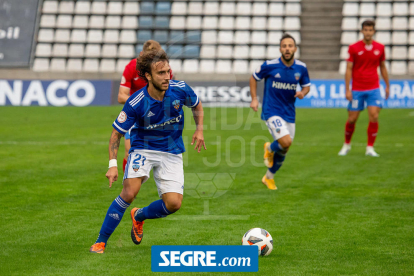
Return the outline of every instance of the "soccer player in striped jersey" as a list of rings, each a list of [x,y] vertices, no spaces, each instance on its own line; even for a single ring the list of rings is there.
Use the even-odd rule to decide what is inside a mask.
[[[90,252],[97,253],[104,253],[108,239],[120,222],[125,211],[133,201],[140,189],[141,185],[149,179],[151,169],[157,188],[160,199],[143,208],[132,208],[130,213],[132,220],[131,239],[136,244],[140,244],[143,237],[143,224],[146,219],[153,219],[162,218],[172,214],[180,209],[183,196],[184,178],[182,154],[185,150],[182,138],[182,133],[184,125],[184,106],[192,108],[196,126],[196,130],[192,138],[192,146],[195,142],[195,149],[200,153],[202,146],[206,150],[203,134],[203,109],[199,99],[190,86],[183,81],[170,80],[170,67],[167,55],[162,50],[145,53],[137,59],[137,67],[140,76],[148,82],[148,86],[138,91],[128,98],[121,112],[114,122],[109,145],[109,168],[106,176],[109,180],[109,186],[118,179],[117,154],[121,137],[130,129],[131,141],[131,147],[124,175],[122,192],[112,203],[108,210],[96,242],[90,247]]]
[[[368,112],[369,122],[367,132],[368,138],[366,152],[366,156],[380,157],[375,151],[373,146],[378,132],[378,116],[382,107],[382,98],[380,92],[379,78],[377,70],[379,65],[381,74],[386,84],[385,94],[387,100],[389,96],[389,83],[388,74],[385,63],[385,56],[384,45],[372,40],[375,33],[375,22],[371,20],[367,20],[362,23],[362,28],[363,40],[357,42],[349,46],[349,56],[347,62],[347,67],[345,75],[346,97],[349,101],[348,110],[348,119],[345,126],[345,142],[338,155],[343,156],[347,155],[351,148],[351,140],[359,114],[363,110],[366,102]],[[352,92],[350,89],[350,84],[352,78]]]
[[[263,63],[253,74],[250,79],[250,88],[252,99],[250,107],[255,111],[258,111],[257,86],[257,82],[265,78],[264,92],[261,117],[265,122],[274,141],[265,143],[264,148],[264,162],[268,169],[261,182],[270,189],[277,190],[274,179],[275,173],[279,170],[283,163],[287,152],[293,141],[295,134],[295,104],[296,98],[303,99],[310,90],[310,81],[306,64],[293,58],[297,49],[295,39],[288,34],[284,34],[280,41],[280,51],[282,55],[279,59],[269,60]],[[297,90],[299,83],[301,91]]]

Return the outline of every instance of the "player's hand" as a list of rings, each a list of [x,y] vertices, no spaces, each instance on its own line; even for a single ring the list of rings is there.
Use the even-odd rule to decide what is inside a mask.
[[[117,167],[112,167],[110,168],[109,168],[106,174],[106,176],[109,180],[109,187],[112,187],[112,183],[116,181],[117,181],[118,177],[118,171]]]
[[[346,92],[346,98],[348,101],[352,101],[352,91],[349,89],[347,89]]]
[[[196,130],[196,131],[193,136],[192,139],[191,145],[195,145],[193,144],[196,143],[194,150],[197,150],[199,154],[200,153],[202,146],[203,146],[206,151],[206,147],[203,135],[203,131],[201,130]]]
[[[296,92],[296,93],[294,97],[297,98],[302,99],[306,96],[300,91]]]
[[[257,98],[253,99],[252,100],[250,106],[255,112],[257,112],[259,103],[257,99]]]
[[[386,96],[385,97],[386,101],[388,99],[390,94],[388,85],[385,89]]]

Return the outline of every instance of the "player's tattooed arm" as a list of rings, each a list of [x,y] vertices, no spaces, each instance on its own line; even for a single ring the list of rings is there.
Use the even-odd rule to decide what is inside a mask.
[[[117,155],[120,143],[120,140],[123,135],[114,129],[113,129],[109,143],[109,158],[110,160],[115,159],[117,159]],[[114,166],[109,168],[106,174],[107,179],[108,177],[109,183],[109,187],[111,187],[113,182],[117,181],[118,177],[118,170],[116,166]]]
[[[193,148],[199,152],[201,151],[201,149],[202,145],[206,151],[206,147],[203,134],[203,122],[204,114],[202,104],[200,101],[199,103],[196,107],[192,108],[193,115],[196,125],[196,130],[192,138],[192,142],[191,145],[192,145],[196,142],[195,148]]]
[[[114,129],[113,129],[109,143],[109,159],[117,159],[117,155],[120,143],[120,141],[123,135]]]

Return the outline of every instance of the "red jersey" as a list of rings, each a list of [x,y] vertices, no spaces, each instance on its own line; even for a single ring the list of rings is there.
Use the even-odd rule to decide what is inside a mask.
[[[378,67],[381,62],[385,60],[385,46],[373,40],[371,45],[367,45],[361,40],[349,46],[348,52],[349,54],[347,61],[353,63],[352,76],[352,91],[362,91],[371,90],[379,88],[379,84]]]
[[[138,71],[136,69],[136,59],[132,59],[125,67],[121,81],[121,86],[125,87],[130,88],[130,96],[134,93],[147,85],[147,82],[138,75]],[[173,76],[172,70],[170,72],[170,80],[171,78],[172,80]]]

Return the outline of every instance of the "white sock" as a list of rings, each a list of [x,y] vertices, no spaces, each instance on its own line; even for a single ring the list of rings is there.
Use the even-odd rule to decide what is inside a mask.
[[[271,150],[270,143],[267,147],[267,150],[272,153],[273,153],[272,148]]]
[[[271,170],[267,170],[266,174],[266,178],[269,179],[273,179],[275,174],[271,172],[269,171]]]

